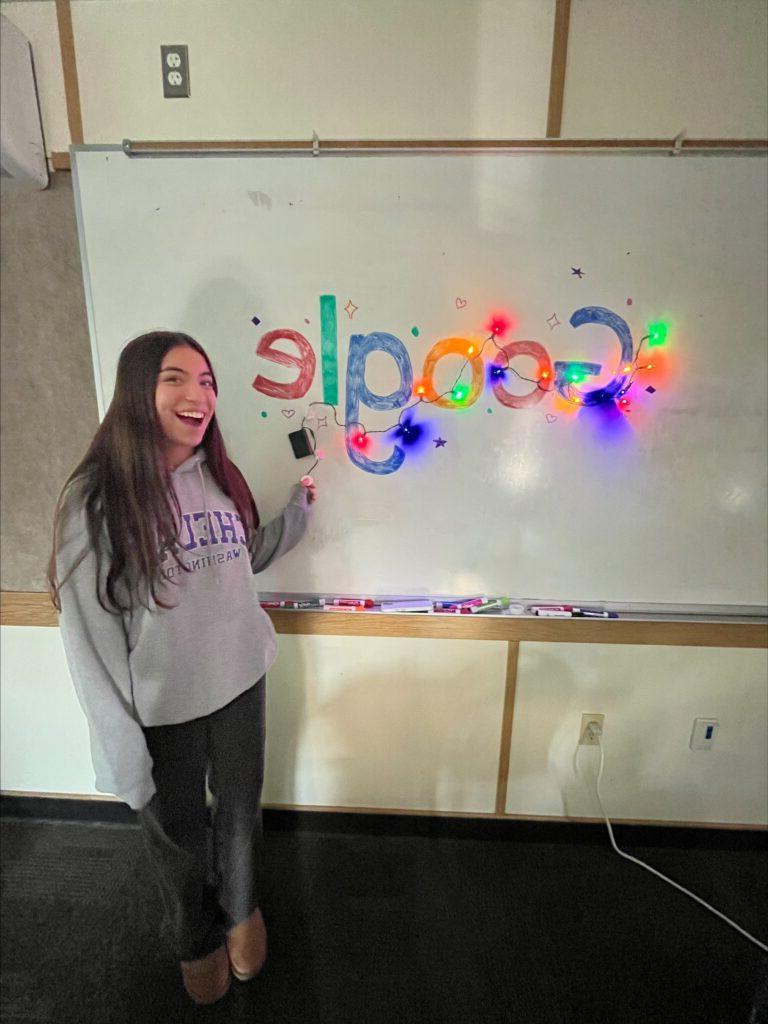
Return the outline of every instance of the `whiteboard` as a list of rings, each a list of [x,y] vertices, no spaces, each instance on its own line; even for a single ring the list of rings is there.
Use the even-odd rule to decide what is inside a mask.
[[[229,451],[252,487],[263,520],[277,513],[313,459],[295,460],[288,437],[308,416],[323,457],[313,472],[320,494],[308,539],[259,578],[262,590],[375,594],[489,593],[580,601],[744,606],[766,604],[766,358],[767,318],[766,161],[765,156],[523,153],[172,156],[131,159],[117,147],[82,147],[73,152],[73,166],[97,394],[102,415],[110,399],[119,351],[130,338],[157,327],[185,331],[205,345],[219,380],[218,417]],[[480,374],[471,404],[441,408],[404,392],[420,385],[427,356],[444,339],[461,339],[468,352],[438,357],[428,380],[440,395]],[[618,323],[630,333],[632,358],[628,404],[587,407],[581,398],[617,379],[623,371]],[[345,436],[346,397],[361,395],[358,418],[371,446],[362,461]],[[497,347],[522,340],[543,346],[547,359],[514,353],[507,369]],[[415,449],[391,433],[404,418],[423,431]],[[664,346],[637,345],[658,321],[670,326]],[[563,382],[573,363],[585,363],[590,376],[580,383]],[[259,345],[291,354],[293,366],[256,353]],[[303,374],[301,397],[280,397]],[[500,380],[489,375],[493,359],[505,370]],[[270,344],[265,334],[296,332]],[[540,378],[548,358],[552,378]]]

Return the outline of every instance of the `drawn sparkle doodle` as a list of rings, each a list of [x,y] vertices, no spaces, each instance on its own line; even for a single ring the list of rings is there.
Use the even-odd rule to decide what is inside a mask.
[[[350,299],[344,308],[348,315],[351,320],[358,307]]]
[[[577,276],[581,279],[584,275],[583,269],[579,268],[571,267],[571,274]]]
[[[550,317],[546,319],[546,321],[550,328],[550,330],[557,326],[561,323],[557,317],[555,312]]]

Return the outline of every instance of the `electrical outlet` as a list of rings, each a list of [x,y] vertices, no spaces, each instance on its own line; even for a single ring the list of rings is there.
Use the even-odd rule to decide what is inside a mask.
[[[161,57],[163,77],[163,94],[165,98],[187,98],[190,94],[190,86],[188,52],[187,44],[177,44],[175,45],[161,45]]]
[[[590,713],[582,713],[579,745],[599,745],[599,737],[590,735],[588,731],[588,726],[593,722],[599,723],[601,736],[604,725],[604,714]]]

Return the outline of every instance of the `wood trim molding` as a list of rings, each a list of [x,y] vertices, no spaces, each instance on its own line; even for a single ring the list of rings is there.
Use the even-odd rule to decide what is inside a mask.
[[[495,808],[495,814],[505,816],[512,731],[516,691],[517,671],[520,642],[509,642],[508,647],[504,704],[502,718],[499,762]]]
[[[339,613],[275,611],[270,613],[278,633],[306,635],[351,635],[455,639],[494,640],[513,642],[564,642],[577,643],[725,647],[768,647],[768,624],[649,620],[540,619],[533,617],[425,616],[354,612],[347,615]]]
[[[548,113],[546,134],[548,138],[557,138],[561,135],[562,114],[564,97],[571,0],[556,0],[551,66]]]
[[[539,619],[531,617],[427,616],[357,612],[329,614],[311,611],[269,611],[277,633],[288,635],[374,636],[412,638],[492,640],[514,643],[525,642],[692,646],[730,648],[768,648],[768,624],[764,622],[731,622],[643,620]],[[0,625],[29,626],[58,626],[57,614],[46,593],[27,593],[4,591],[0,593]]]
[[[70,154],[67,152],[51,152],[50,157],[51,165],[54,171],[71,171],[71,163]]]
[[[0,591],[0,626],[32,626],[47,627],[58,626],[58,620],[57,613],[47,593],[40,593]]]
[[[75,48],[70,0],[56,0],[56,9],[66,101],[71,144],[84,144]]]

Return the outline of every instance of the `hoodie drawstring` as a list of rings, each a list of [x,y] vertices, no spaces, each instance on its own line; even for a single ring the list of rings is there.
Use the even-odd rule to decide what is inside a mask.
[[[202,459],[198,457],[196,462],[200,483],[204,508],[204,529],[209,545],[210,541],[212,528],[210,518],[207,499],[207,490],[205,484],[204,475],[202,469]],[[221,579],[217,564],[214,560],[213,565],[213,572],[218,586],[221,582]]]

